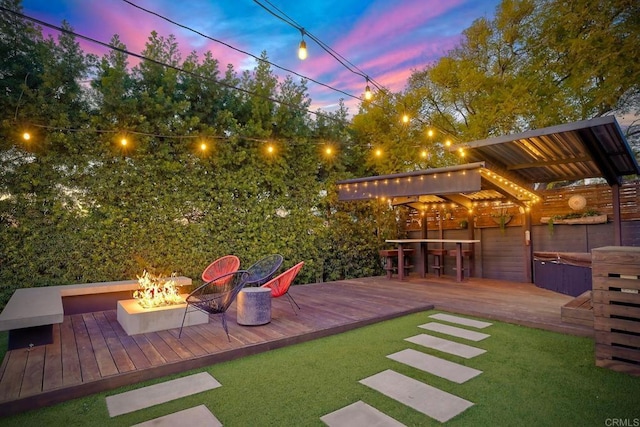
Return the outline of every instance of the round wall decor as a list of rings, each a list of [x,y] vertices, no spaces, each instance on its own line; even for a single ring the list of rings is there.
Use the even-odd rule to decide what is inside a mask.
[[[584,196],[578,195],[574,195],[569,198],[568,202],[569,206],[572,210],[580,210],[585,208],[586,206],[586,200]]]

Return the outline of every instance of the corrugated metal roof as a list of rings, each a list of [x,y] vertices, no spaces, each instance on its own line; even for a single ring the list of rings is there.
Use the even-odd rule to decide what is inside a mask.
[[[469,207],[475,202],[497,200],[510,201],[520,205],[530,205],[540,200],[532,189],[536,183],[543,183],[578,180],[587,178],[604,177],[610,185],[620,183],[623,176],[640,174],[640,168],[614,116],[607,116],[595,119],[530,131],[519,134],[456,145],[450,149],[457,152],[461,147],[465,152],[465,158],[473,163],[443,168],[422,170],[398,174],[351,179],[338,182],[339,200],[388,199],[394,204],[402,204],[414,207],[431,203],[452,202]]]
[[[419,206],[425,204],[439,204],[445,202],[452,202],[470,208],[474,202],[499,200],[510,201],[523,205],[527,205],[539,200],[538,196],[526,186],[521,185],[497,173],[486,168],[484,162],[476,162],[469,164],[433,169],[422,170],[398,174],[352,179],[337,182],[339,196],[339,200],[358,200],[375,199],[390,200],[392,204],[397,205]]]
[[[600,177],[604,177],[610,185],[621,183],[621,177],[640,174],[640,167],[614,116],[606,116],[593,119],[529,131],[519,134],[459,144],[450,149],[458,151],[461,147],[465,152],[465,157],[470,161],[484,161],[489,169],[499,171],[510,178],[527,184],[544,183]]]

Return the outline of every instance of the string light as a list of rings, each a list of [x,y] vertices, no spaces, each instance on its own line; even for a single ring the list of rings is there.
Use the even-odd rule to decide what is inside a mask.
[[[120,144],[124,147],[126,147],[128,145],[128,141],[124,136],[122,139],[121,137]]]
[[[29,141],[31,138],[31,134],[29,132],[25,132],[22,134],[22,138],[26,141]]]
[[[403,114],[402,118],[402,122],[406,124],[407,123],[408,123],[410,119],[409,120],[409,116],[405,113],[406,114]]]
[[[307,57],[307,48],[306,43],[304,39],[304,35],[305,33],[304,29],[301,29],[302,39],[300,42],[298,52],[298,58],[301,60],[305,60]]]
[[[366,100],[371,100],[372,96],[372,93],[369,84],[369,79],[367,76],[366,80],[365,97]]]

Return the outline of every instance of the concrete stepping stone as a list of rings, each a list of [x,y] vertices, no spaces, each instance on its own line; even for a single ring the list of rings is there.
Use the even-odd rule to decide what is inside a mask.
[[[329,427],[404,427],[405,425],[375,408],[361,401],[352,404],[319,418]]]
[[[387,356],[389,358],[404,364],[449,380],[456,383],[461,384],[482,373],[482,371],[439,358],[422,352],[411,349],[406,349]]]
[[[106,400],[109,415],[113,417],[170,401],[205,391],[214,389],[221,386],[219,382],[213,378],[210,374],[204,372],[130,391],[107,397]]]
[[[223,425],[208,409],[205,405],[199,405],[199,406],[181,411],[158,418],[134,425],[133,427],[172,427],[185,425],[191,427],[222,427]]]
[[[429,348],[434,349],[439,351],[468,359],[475,357],[486,352],[486,350],[460,343],[455,342],[426,334],[422,334],[407,338],[404,340]]]
[[[360,380],[361,383],[422,413],[441,422],[445,422],[454,417],[473,405],[473,403],[459,397],[436,388],[391,370],[386,370],[370,377]]]
[[[480,341],[490,336],[490,335],[478,332],[439,323],[435,322],[431,322],[426,324],[419,326],[420,328],[449,335],[473,341]]]
[[[431,318],[438,320],[444,321],[461,325],[468,326],[480,329],[483,329],[487,327],[492,326],[492,323],[470,319],[443,313],[438,313],[428,316]]]

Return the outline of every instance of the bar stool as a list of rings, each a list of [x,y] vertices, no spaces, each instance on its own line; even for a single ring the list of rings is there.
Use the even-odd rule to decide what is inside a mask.
[[[379,250],[379,256],[385,258],[384,268],[386,272],[387,279],[391,279],[394,271],[397,271],[398,267],[397,268],[398,250],[396,249],[389,250]],[[414,267],[410,263],[410,257],[414,251],[413,249],[403,249],[405,275],[409,275],[408,270]]]
[[[464,271],[469,270],[466,268],[464,268],[464,259],[465,257],[469,257],[471,254],[471,250],[462,249],[462,256],[461,260],[462,262],[462,266],[461,277],[464,278]],[[448,251],[448,255],[453,257],[456,258],[458,250],[456,249],[452,249]],[[456,266],[455,268],[454,266],[454,270],[457,270]]]
[[[433,256],[434,260],[432,267],[437,277],[440,277],[441,271],[444,267],[444,265],[442,257],[447,254],[447,250],[443,249],[430,249],[427,253]]]

